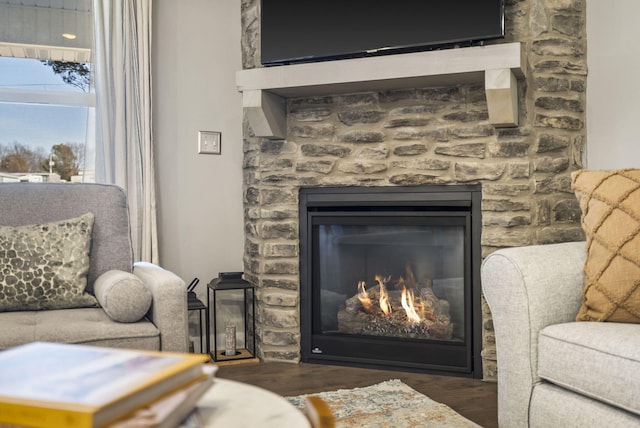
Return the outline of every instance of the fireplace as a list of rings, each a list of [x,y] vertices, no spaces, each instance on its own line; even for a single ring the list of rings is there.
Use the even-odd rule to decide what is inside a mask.
[[[482,377],[481,358],[481,318],[479,268],[480,260],[481,190],[479,185],[433,185],[405,187],[316,187],[300,189],[300,265],[301,359],[306,362],[411,370]]]

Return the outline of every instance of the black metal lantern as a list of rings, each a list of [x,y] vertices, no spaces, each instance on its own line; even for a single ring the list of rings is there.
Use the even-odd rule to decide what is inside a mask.
[[[242,273],[220,273],[218,278],[213,279],[208,285],[207,294],[211,317],[211,326],[207,325],[207,337],[213,336],[213,349],[210,354],[213,360],[218,363],[246,360],[253,360],[257,361],[256,354],[255,327],[255,287],[242,278]]]

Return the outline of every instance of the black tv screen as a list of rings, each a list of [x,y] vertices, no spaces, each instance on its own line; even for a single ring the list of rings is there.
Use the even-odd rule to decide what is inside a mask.
[[[270,65],[327,60],[423,50],[458,45],[471,45],[504,36],[504,0],[389,0],[385,1],[363,0],[261,0],[261,61],[263,65]]]

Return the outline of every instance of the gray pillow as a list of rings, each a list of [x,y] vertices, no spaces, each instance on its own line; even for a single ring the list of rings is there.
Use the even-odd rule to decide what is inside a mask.
[[[93,213],[87,213],[75,218],[45,224],[16,226],[0,226],[0,312],[33,310],[60,309],[97,306],[96,299],[85,291],[89,266],[89,258],[94,217]]]
[[[122,322],[136,322],[143,318],[151,306],[152,300],[152,295],[143,281],[133,274],[128,272],[117,270],[110,270],[100,275],[96,280],[93,286],[95,295],[98,301],[109,317],[115,321]]]

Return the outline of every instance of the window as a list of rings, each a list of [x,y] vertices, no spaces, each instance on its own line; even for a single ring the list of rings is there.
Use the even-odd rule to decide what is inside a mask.
[[[0,0],[0,181],[93,181],[95,118],[95,93],[93,89],[92,67],[93,21],[91,0],[66,0],[62,2],[54,0]]]

